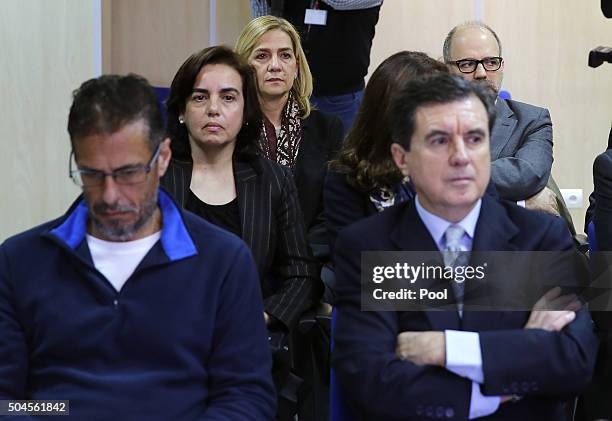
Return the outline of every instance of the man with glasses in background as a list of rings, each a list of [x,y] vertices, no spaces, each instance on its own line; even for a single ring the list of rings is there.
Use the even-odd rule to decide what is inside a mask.
[[[498,97],[495,104],[497,118],[491,134],[491,178],[501,198],[524,203],[527,208],[543,210],[558,215],[563,202],[558,203],[552,190],[546,187],[550,177],[553,160],[553,138],[551,117],[547,109],[516,101]],[[469,80],[487,83],[498,93],[501,87],[503,78],[504,63],[501,43],[496,33],[488,26],[480,22],[467,22],[453,28],[446,37],[443,47],[443,57],[451,72]],[[564,216],[573,235],[575,234],[569,213]],[[558,190],[551,179],[551,187]]]
[[[70,176],[83,192],[64,216],[11,238],[0,246],[0,404],[0,416],[10,415],[43,415],[39,408],[63,409],[76,419],[166,420],[271,419],[275,411],[275,393],[271,378],[271,365],[256,267],[247,246],[236,237],[178,208],[167,193],[159,189],[159,178],[165,173],[171,156],[170,139],[166,137],[158,100],[147,81],[136,75],[121,76],[109,75],[87,81],[75,91],[67,125],[71,141]],[[22,406],[10,401],[15,400],[70,400],[69,405]]]

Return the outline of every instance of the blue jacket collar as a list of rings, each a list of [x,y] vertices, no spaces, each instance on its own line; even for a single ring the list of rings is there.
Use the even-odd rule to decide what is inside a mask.
[[[160,188],[158,201],[162,214],[163,225],[160,240],[165,253],[171,261],[183,259],[197,254],[197,250],[185,225],[180,211],[167,192]],[[75,250],[85,238],[87,230],[88,213],[88,209],[84,199],[80,197],[64,219],[60,225],[51,230],[51,234],[55,236],[67,245],[70,249]]]

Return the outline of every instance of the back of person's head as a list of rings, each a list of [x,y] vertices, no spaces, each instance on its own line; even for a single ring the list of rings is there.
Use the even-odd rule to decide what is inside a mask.
[[[86,81],[77,89],[73,93],[73,102],[70,109],[67,127],[74,150],[74,142],[91,135],[109,135],[117,132],[130,123],[142,120],[148,126],[148,147],[154,152],[165,136],[163,119],[156,95],[152,87],[143,77],[133,74],[123,76],[117,75],[105,75]]]
[[[390,126],[389,108],[392,96],[403,88],[413,79],[437,72],[447,73],[449,69],[442,63],[421,52],[403,51],[386,58],[374,71],[365,88],[361,106],[352,127],[345,140],[339,159],[331,164],[337,169],[347,174],[349,182],[355,187],[363,191],[368,191],[376,187],[391,187],[401,181],[402,176],[391,158],[390,149],[392,142]]]
[[[282,18],[274,16],[261,16],[252,20],[245,26],[236,43],[235,50],[240,56],[249,61],[261,38],[267,32],[273,30],[279,30],[285,32],[291,40],[298,67],[298,74],[291,90],[295,99],[298,103],[303,118],[307,117],[310,113],[311,107],[309,100],[313,90],[313,84],[312,75],[304,52],[301,44],[300,37],[294,26],[289,22]]]
[[[223,46],[212,46],[204,49],[191,55],[181,66],[174,77],[167,102],[168,120],[168,134],[172,141],[171,145],[173,158],[185,161],[191,161],[191,150],[186,125],[180,123],[179,118],[185,111],[186,104],[192,93],[196,79],[204,66],[219,64],[225,65],[235,70],[240,76],[242,83],[242,94],[244,98],[243,125],[237,136],[235,154],[246,158],[251,157],[258,152],[258,139],[262,115],[258,99],[254,71],[252,67],[230,48]]]
[[[481,101],[487,114],[489,133],[492,129],[496,114],[494,102],[496,96],[495,92],[489,85],[466,80],[459,76],[441,73],[412,80],[396,94],[392,100],[390,108],[390,117],[392,137],[393,141],[403,146],[405,150],[410,150],[410,141],[415,129],[415,115],[418,108],[424,106],[451,103],[475,96]]]

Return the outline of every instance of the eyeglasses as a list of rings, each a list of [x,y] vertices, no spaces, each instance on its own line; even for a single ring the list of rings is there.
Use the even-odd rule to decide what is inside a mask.
[[[95,187],[99,187],[103,185],[106,177],[111,176],[116,183],[122,185],[131,185],[141,183],[145,181],[159,155],[161,148],[161,144],[159,144],[148,164],[128,167],[115,170],[108,172],[92,169],[72,169],[72,164],[74,156],[74,150],[71,151],[69,163],[69,176],[77,186],[86,188]]]
[[[474,72],[481,63],[486,71],[495,71],[499,70],[503,62],[503,57],[486,57],[481,60],[469,59],[465,59],[454,61],[448,62],[456,65],[460,72],[468,74]]]

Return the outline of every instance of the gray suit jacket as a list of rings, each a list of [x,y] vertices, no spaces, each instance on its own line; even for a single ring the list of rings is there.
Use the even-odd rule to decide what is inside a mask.
[[[500,196],[504,199],[515,201],[523,200],[534,195],[546,186],[550,175],[553,159],[552,123],[547,109],[515,101],[498,98],[496,103],[497,117],[491,136],[492,179]]]

